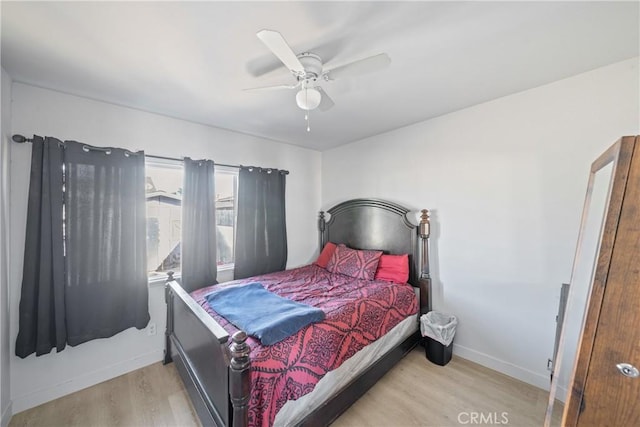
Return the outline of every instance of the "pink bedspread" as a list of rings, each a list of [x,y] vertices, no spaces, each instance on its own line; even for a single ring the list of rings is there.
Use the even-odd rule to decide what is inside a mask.
[[[418,307],[413,288],[408,284],[400,285],[382,281],[357,280],[341,274],[333,274],[318,266],[309,265],[299,268],[231,282],[235,284],[255,282],[261,283],[268,290],[286,298],[320,308],[325,312],[326,318],[323,322],[310,325],[302,329],[296,334],[271,346],[262,346],[257,338],[249,337],[248,342],[251,348],[252,372],[252,393],[249,405],[249,426],[268,426],[273,424],[276,414],[288,400],[295,400],[312,391],[318,381],[328,372],[335,369],[361,349],[385,334],[407,317],[417,313]],[[191,296],[231,334],[238,330],[209,307],[204,297],[213,287],[208,287],[193,292]]]

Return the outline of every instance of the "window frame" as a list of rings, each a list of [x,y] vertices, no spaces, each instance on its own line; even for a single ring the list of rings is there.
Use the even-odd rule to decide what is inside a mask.
[[[239,169],[234,167],[215,165],[215,174],[231,175],[235,177],[233,181],[233,195],[234,199],[233,206],[233,245],[235,248],[235,243],[237,228],[237,212],[238,202],[237,197],[239,173]],[[152,158],[147,157],[145,160],[145,169],[149,166],[157,168],[181,169],[184,174],[184,163],[180,160]],[[148,273],[148,283],[150,287],[162,286],[166,283],[168,276],[166,272],[159,272],[153,276]],[[234,262],[230,263],[217,265],[217,271],[221,272],[233,270],[235,266]],[[174,279],[181,279],[181,269],[173,273]],[[148,217],[145,212],[145,221]],[[181,207],[181,217],[182,219],[182,205]]]
[[[181,170],[184,178],[184,163],[180,160],[153,158],[145,157],[145,176],[147,176],[146,169],[149,166],[160,168],[175,169]],[[148,284],[151,286],[159,286],[167,282],[168,274],[165,272],[159,272],[152,276],[150,270],[147,274]],[[174,271],[174,279],[181,279],[181,269],[178,271]],[[145,211],[145,223],[148,219],[148,213]],[[182,220],[182,205],[180,210],[181,214],[180,217]]]
[[[233,185],[233,196],[234,200],[233,205],[233,247],[235,252],[235,247],[237,227],[237,223],[238,189],[239,169],[237,168],[226,166],[221,166],[215,165],[214,169],[216,176],[219,172],[224,175],[230,175],[234,176]],[[233,256],[234,262],[220,265],[217,266],[217,271],[219,272],[231,270],[235,269],[235,256]]]

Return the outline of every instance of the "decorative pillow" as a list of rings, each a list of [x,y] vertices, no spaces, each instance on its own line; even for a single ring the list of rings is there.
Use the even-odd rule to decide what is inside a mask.
[[[315,263],[318,266],[326,269],[327,265],[336,249],[337,245],[331,242],[327,242]]]
[[[409,257],[407,253],[402,255],[382,255],[379,261],[375,277],[376,280],[382,280],[397,283],[407,283],[409,276]]]
[[[374,279],[379,260],[383,251],[356,250],[349,248],[340,243],[335,250],[330,260],[327,265],[327,269],[329,272],[342,274],[359,279],[372,280]]]

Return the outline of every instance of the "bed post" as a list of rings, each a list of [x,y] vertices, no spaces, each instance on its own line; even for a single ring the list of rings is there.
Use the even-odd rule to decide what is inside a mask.
[[[429,212],[426,208],[421,211],[421,218],[419,226],[419,235],[421,242],[420,248],[421,258],[421,268],[419,280],[421,289],[421,314],[425,310],[427,312],[432,310],[432,293],[430,272],[429,259],[429,247],[430,227]],[[422,296],[426,292],[426,299],[422,297]]]
[[[165,365],[172,362],[171,351],[171,341],[170,336],[173,331],[173,294],[171,291],[169,284],[170,282],[174,281],[173,275],[174,273],[172,270],[167,273],[167,279],[165,283],[165,300],[167,311],[166,319],[165,338],[165,348],[164,353],[163,364]]]
[[[233,427],[244,427],[248,425],[248,405],[251,385],[250,378],[250,371],[251,365],[249,355],[250,349],[246,341],[247,337],[246,333],[242,331],[238,331],[232,335],[232,343],[230,346],[231,358],[229,372],[229,392],[233,411],[232,418],[232,423]]]
[[[320,211],[319,214],[318,222],[319,238],[319,251],[323,251],[325,241],[324,243],[325,223],[326,225],[325,220],[324,211]]]

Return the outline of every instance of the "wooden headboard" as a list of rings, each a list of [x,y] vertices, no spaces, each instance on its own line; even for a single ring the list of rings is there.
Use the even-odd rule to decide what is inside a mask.
[[[407,216],[411,210],[391,202],[375,199],[353,199],[341,203],[327,210],[320,212],[318,222],[320,251],[328,241],[338,244],[343,243],[351,248],[383,250],[387,254],[409,254],[410,268],[409,283],[421,289],[421,311],[429,310],[427,296],[430,290],[429,262],[428,253],[429,226],[428,211],[423,209],[420,224],[414,225]],[[330,215],[327,220],[326,214]]]

